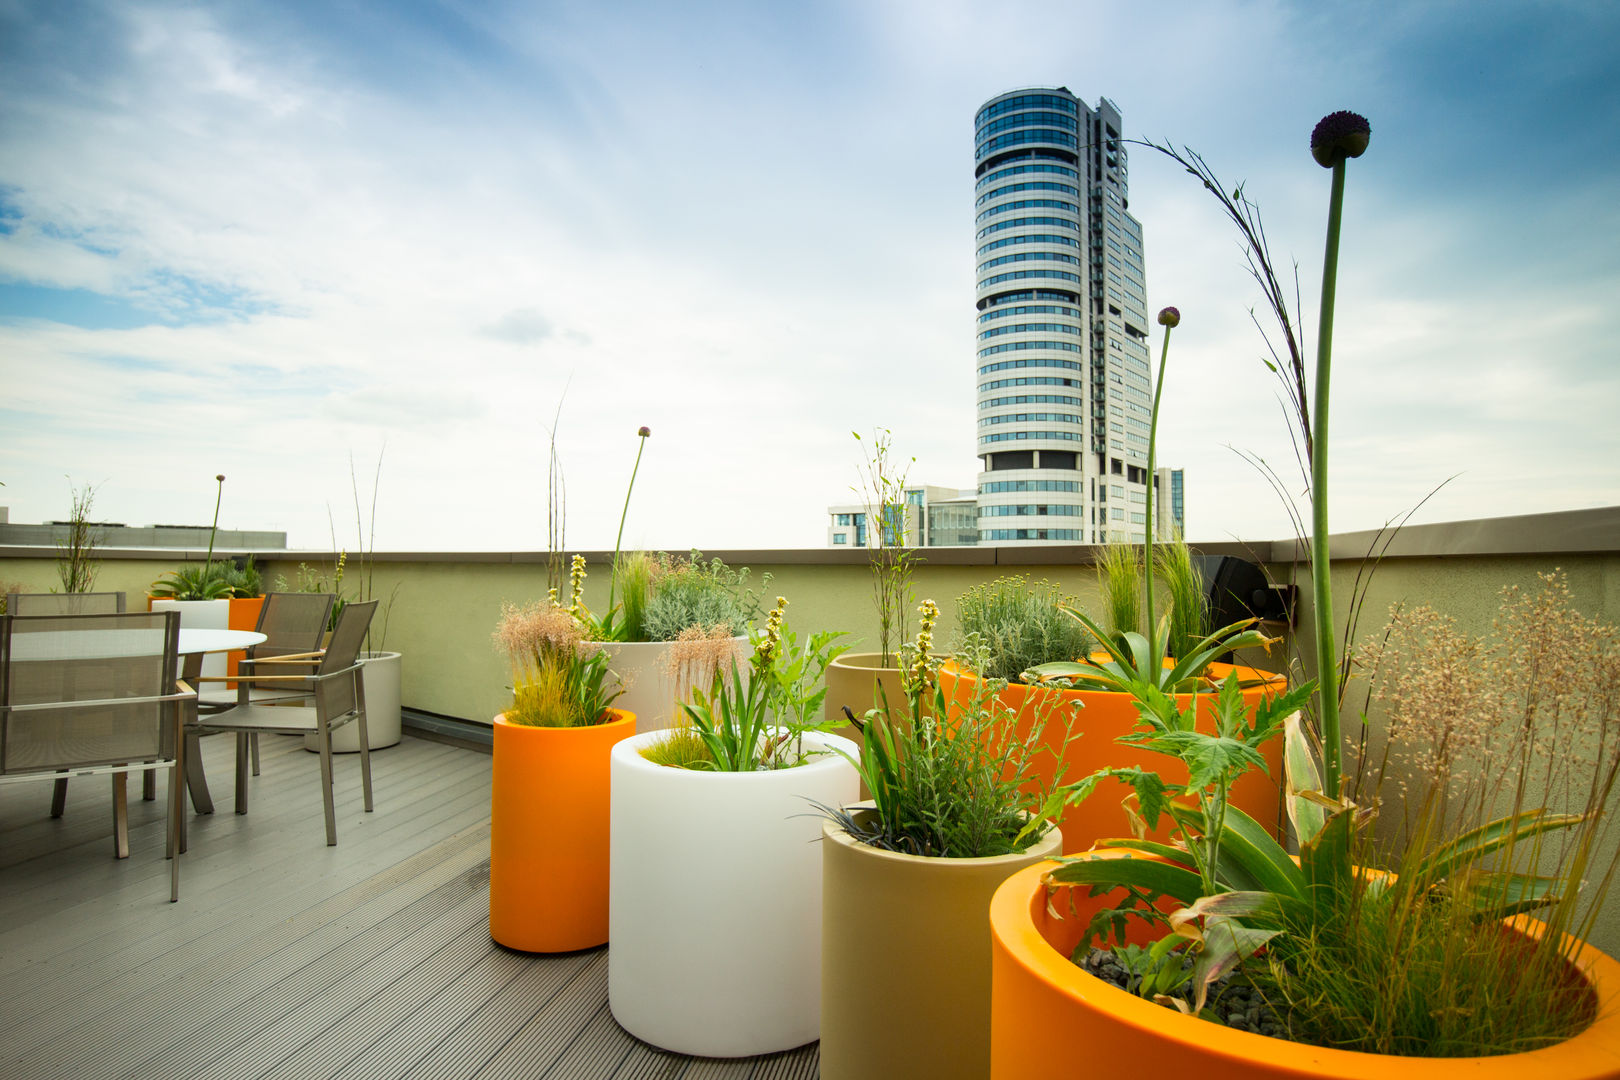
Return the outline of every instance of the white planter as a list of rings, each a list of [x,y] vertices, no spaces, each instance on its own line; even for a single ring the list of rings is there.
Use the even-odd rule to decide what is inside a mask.
[[[230,599],[184,601],[168,599],[152,599],[149,606],[152,611],[176,610],[180,612],[181,624],[184,629],[229,629]],[[199,674],[207,676],[223,676],[227,674],[227,652],[205,654]]]
[[[669,727],[677,715],[675,699],[676,679],[664,671],[670,642],[607,642],[598,644],[612,656],[610,667],[627,689],[612,706],[634,713],[638,719],[638,731],[643,732]],[[745,661],[748,645],[747,635],[733,637],[734,653],[740,664]]]
[[[655,730],[616,744],[611,759],[609,936],[609,998],[612,1015],[627,1032],[652,1045],[680,1053],[714,1057],[739,1057],[784,1050],[817,1040],[820,1026],[822,819],[808,800],[835,807],[856,801],[859,787],[853,765],[831,752],[795,769],[738,774],[690,771],[655,765],[641,756],[640,749],[665,736]],[[836,747],[857,754],[853,743],[833,735],[808,734],[806,748]]]
[[[360,654],[362,683],[364,687],[369,748],[373,750],[393,746],[401,740],[401,696],[402,654],[395,652],[364,652]],[[341,753],[357,753],[359,749],[358,725],[352,722],[337,729],[332,736],[332,750]],[[313,734],[304,736],[305,750],[318,751],[317,738]]]

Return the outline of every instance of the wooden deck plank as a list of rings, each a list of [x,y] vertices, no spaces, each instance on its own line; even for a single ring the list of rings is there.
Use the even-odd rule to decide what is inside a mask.
[[[112,860],[106,790],[95,780],[73,782],[64,819],[48,819],[49,786],[23,785],[0,790],[0,1076],[13,1080],[39,1077],[246,1080],[457,1080],[544,1076],[554,1080],[808,1080],[817,1076],[818,1047],[738,1061],[687,1058],[640,1043],[614,1023],[606,999],[606,948],[552,957],[505,950],[487,938],[489,756],[409,737],[374,760],[378,813],[362,814],[358,782],[338,784],[339,846],[323,844],[317,768],[297,740],[268,740],[249,816],[231,813],[231,739],[203,740],[219,813],[192,817],[192,848],[182,862],[182,903],[167,904],[162,803],[131,803],[132,859]]]

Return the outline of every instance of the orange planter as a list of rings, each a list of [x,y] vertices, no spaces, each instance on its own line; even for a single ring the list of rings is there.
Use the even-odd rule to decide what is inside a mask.
[[[1590,945],[1579,950],[1571,977],[1583,981],[1595,996],[1599,1016],[1588,1029],[1563,1043],[1533,1051],[1482,1058],[1430,1058],[1384,1055],[1307,1046],[1242,1031],[1183,1015],[1119,989],[1083,971],[1068,959],[1092,913],[1111,897],[1086,897],[1087,888],[1062,888],[1051,904],[1040,877],[1054,865],[1046,862],[1019,871],[998,889],[991,903],[992,961],[991,1080],[1046,1080],[1144,1073],[1214,1080],[1315,1077],[1330,1080],[1588,1080],[1620,1076],[1620,1013],[1613,1005],[1620,992],[1620,964]],[[1509,922],[1514,931],[1537,937],[1546,929],[1539,921],[1522,916]]]
[[[1052,751],[1037,757],[1032,770],[1049,783],[1056,771],[1070,702],[1079,701],[1083,706],[1075,717],[1075,730],[1080,733],[1061,756],[1064,782],[1074,782],[1102,768],[1141,766],[1158,772],[1167,782],[1185,783],[1187,772],[1177,759],[1117,744],[1116,738],[1135,729],[1138,713],[1133,699],[1127,694],[1086,690],[1064,690],[1009,684],[998,696],[999,701],[1016,715],[1020,730],[1026,730],[1044,708],[1054,710],[1043,740]],[[1089,799],[1067,811],[1059,820],[1066,854],[1090,849],[1099,839],[1133,835],[1121,801],[1132,791],[1125,783],[1111,780],[1100,783]],[[1274,828],[1280,823],[1282,739],[1272,739],[1263,749],[1270,775],[1252,769],[1233,786],[1230,802],[1262,824]],[[976,677],[948,661],[938,675],[947,699],[951,719],[955,718],[978,690]],[[1286,689],[1285,676],[1230,665],[1212,664],[1210,671],[1218,679],[1235,670],[1242,679],[1268,679],[1265,684],[1243,692],[1250,709],[1264,697]],[[1200,710],[1200,727],[1213,732],[1213,721],[1205,708]],[[1154,839],[1169,838],[1163,819]],[[1185,708],[1193,695],[1177,695],[1178,704]]]
[[[231,598],[229,608],[228,629],[255,631],[265,601],[264,596],[249,598]],[[242,650],[235,650],[228,654],[227,666],[228,674],[233,676],[237,674],[239,661],[245,658],[246,653]],[[230,682],[227,686],[234,690],[236,684]]]
[[[495,718],[491,826],[490,896],[490,936],[503,946],[529,952],[564,952],[600,946],[608,940],[609,816],[609,759],[613,745],[635,734],[636,716],[622,710],[610,710],[616,718],[605,724],[575,728],[543,728],[509,724],[502,715]]]

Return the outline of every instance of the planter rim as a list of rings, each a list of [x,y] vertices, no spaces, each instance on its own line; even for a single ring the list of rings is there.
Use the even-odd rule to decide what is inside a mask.
[[[896,672],[900,670],[897,663],[886,665],[881,663],[883,653],[875,651],[870,652],[845,652],[834,659],[829,666],[836,666],[865,671],[887,671]],[[898,652],[890,655],[898,656]]]
[[[1283,673],[1271,672],[1245,666],[1212,662],[1207,669],[1224,674],[1231,672],[1247,673],[1243,677],[1264,677],[1258,685],[1246,688],[1243,693],[1247,694],[1276,685],[1286,684],[1287,676]],[[1063,694],[1093,694],[1125,697],[1130,695],[1125,692],[1098,689],[1086,687],[1068,688],[1052,686],[1036,687],[1029,684],[1009,682],[1008,689],[1016,689],[1028,692],[1042,691]],[[957,664],[954,658],[947,658],[941,666],[941,671],[949,670],[949,674],[960,679],[978,681],[978,674]],[[1178,701],[1189,700],[1196,696],[1211,696],[1207,694],[1192,694],[1182,693],[1174,696]]]
[[[1038,930],[1030,914],[1032,903],[1046,903],[1041,876],[1061,864],[1050,860],[1031,865],[1011,875],[995,893],[990,904],[991,933],[1013,961],[1073,1003],[1103,1014],[1147,1037],[1239,1063],[1261,1060],[1298,1069],[1300,1075],[1385,1080],[1399,1063],[1420,1063],[1425,1077],[1480,1076],[1480,1069],[1500,1062],[1500,1075],[1613,1076],[1620,1065],[1620,1015],[1611,999],[1620,987],[1620,963],[1590,944],[1582,944],[1571,965],[1596,996],[1597,1015],[1590,1027],[1562,1042],[1539,1049],[1486,1057],[1435,1057],[1381,1054],[1308,1045],[1243,1031],[1182,1014],[1131,994],[1084,971],[1053,947]],[[1508,923],[1528,936],[1539,937],[1546,927],[1540,921],[1518,915]]]
[[[840,754],[828,752],[793,768],[747,772],[727,772],[686,769],[652,763],[641,755],[640,749],[668,736],[669,729],[657,729],[632,736],[616,744],[612,751],[613,759],[624,767],[661,776],[701,778],[729,778],[720,782],[765,784],[787,782],[780,779],[813,774],[848,766],[849,762]],[[858,760],[860,750],[852,741],[830,733],[810,731],[804,733],[804,739],[828,751],[838,749]],[[674,782],[702,782],[695,780]]]
[[[1062,840],[1060,831],[1054,826],[1023,851],[994,856],[961,858],[944,856],[924,856],[886,850],[858,841],[833,820],[824,820],[823,825],[823,839],[861,852],[867,856],[890,862],[937,865],[943,873],[959,868],[962,872],[970,872],[978,868],[1034,857],[1043,858],[1052,855],[1060,848]]]
[[[634,725],[636,718],[634,714],[625,710],[609,707],[607,711],[615,718],[605,723],[569,727],[526,725],[517,724],[506,720],[504,713],[496,714],[492,721],[493,725],[515,731],[558,732],[597,732],[627,725]]]

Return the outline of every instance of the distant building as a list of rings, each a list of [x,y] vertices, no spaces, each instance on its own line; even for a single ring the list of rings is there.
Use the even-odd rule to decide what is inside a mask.
[[[1156,472],[1156,500],[1154,504],[1154,526],[1157,539],[1172,540],[1185,537],[1184,469],[1158,468]]]
[[[916,485],[905,488],[905,504],[891,508],[882,542],[890,546],[925,547],[974,545],[977,541],[977,501],[975,491],[928,485]],[[827,545],[835,547],[878,547],[879,536],[875,534],[880,518],[879,509],[864,502],[828,506]]]
[[[98,522],[91,524],[98,546],[112,548],[168,548],[186,550],[205,550],[210,544],[210,526],[173,525],[130,526],[122,523]],[[0,507],[0,546],[38,546],[53,547],[69,538],[70,522],[55,521],[34,525],[9,523],[9,508]],[[234,530],[221,528],[214,537],[213,546],[217,550],[256,551],[286,549],[287,534],[283,531]]]
[[[1104,97],[1093,110],[1064,87],[1022,89],[998,95],[982,105],[975,117],[975,233],[976,267],[979,539],[994,544],[1145,541],[1148,438],[1151,394],[1142,228],[1128,212],[1128,171],[1119,109]]]

